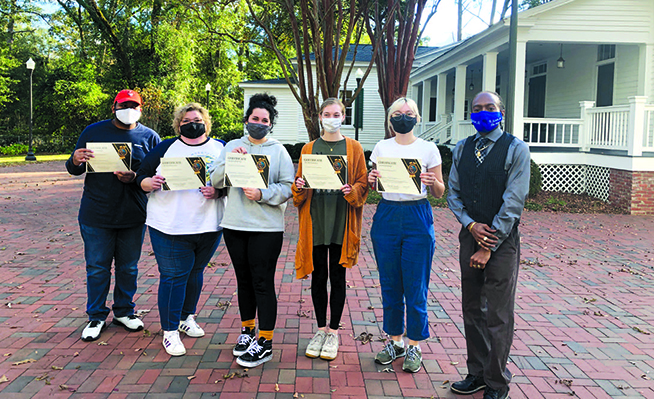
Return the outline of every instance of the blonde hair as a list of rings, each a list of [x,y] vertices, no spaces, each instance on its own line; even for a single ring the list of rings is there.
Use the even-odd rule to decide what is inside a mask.
[[[205,131],[208,137],[211,131],[211,117],[208,111],[199,104],[197,103],[190,103],[176,109],[174,113],[174,118],[172,124],[172,126],[176,134],[179,135],[180,133],[180,124],[186,113],[193,111],[198,111],[202,116],[202,118],[205,124]]]
[[[328,99],[324,100],[320,107],[319,115],[320,114],[322,114],[323,110],[327,107],[335,104],[340,106],[343,115],[344,114],[345,114],[346,109],[344,104],[340,99],[336,98],[326,98]]]
[[[387,122],[389,126],[392,126],[390,120],[392,114],[397,111],[401,108],[406,104],[408,105],[411,111],[416,115],[417,119],[417,123],[420,123],[421,119],[417,104],[414,100],[405,97],[401,97],[394,101],[390,106],[387,111]]]

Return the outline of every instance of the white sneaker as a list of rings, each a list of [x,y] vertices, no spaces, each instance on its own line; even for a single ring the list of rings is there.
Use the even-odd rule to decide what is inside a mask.
[[[105,321],[99,321],[90,321],[84,329],[81,336],[82,341],[88,342],[97,340],[99,338],[102,331],[107,328]]]
[[[332,333],[328,333],[327,335],[320,354],[321,359],[328,360],[334,360],[338,354],[339,344],[338,335]]]
[[[323,330],[319,330],[310,341],[308,345],[306,350],[305,355],[310,358],[315,358],[319,357],[324,344],[327,337],[327,334]]]
[[[143,330],[144,324],[139,318],[132,314],[132,315],[121,317],[114,317],[113,323],[124,327],[127,331],[131,332],[135,332]]]
[[[172,356],[181,356],[185,354],[186,350],[180,338],[179,331],[164,331],[163,345],[167,353]]]
[[[184,333],[190,337],[198,338],[199,337],[203,337],[205,334],[204,330],[198,325],[194,318],[194,315],[188,315],[187,320],[181,321],[178,330]]]

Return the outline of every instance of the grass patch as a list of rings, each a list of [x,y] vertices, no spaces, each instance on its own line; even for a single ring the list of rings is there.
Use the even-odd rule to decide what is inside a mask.
[[[70,156],[70,154],[50,154],[44,155],[38,154],[40,155],[36,155],[37,161],[35,162],[59,161],[63,161],[67,160]],[[0,156],[0,164],[4,164],[29,163],[33,163],[36,161],[25,161],[25,155],[20,155],[18,156]]]

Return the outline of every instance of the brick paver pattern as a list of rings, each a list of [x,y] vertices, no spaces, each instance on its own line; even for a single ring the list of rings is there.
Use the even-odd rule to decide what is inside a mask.
[[[400,359],[389,367],[374,364],[374,354],[381,349],[382,308],[378,277],[369,235],[375,205],[365,207],[360,264],[347,273],[348,287],[338,357],[333,362],[306,358],[303,351],[316,330],[308,282],[294,279],[294,256],[298,233],[297,212],[290,203],[287,210],[285,239],[276,274],[279,305],[273,360],[247,372],[235,363],[231,350],[240,328],[234,271],[222,242],[207,270],[197,318],[207,335],[199,340],[183,336],[188,354],[173,359],[163,351],[157,307],[158,272],[147,234],[139,267],[139,285],[135,300],[147,330],[132,334],[112,324],[97,342],[83,343],[79,336],[87,321],[83,247],[76,219],[84,178],[68,176],[62,162],[0,167],[0,379],[0,398],[58,397],[103,398],[216,398],[383,398],[416,397],[455,398],[448,386],[466,375],[465,344],[460,306],[460,280],[457,233],[460,227],[448,209],[434,209],[436,240],[429,295],[430,339],[421,344],[424,366],[416,375],[402,372]],[[514,375],[511,398],[654,398],[654,260],[654,217],[525,212],[521,225],[522,259],[517,295],[515,336],[509,366]],[[372,334],[372,341],[364,344],[359,339],[362,333]],[[481,399],[481,392],[470,397]]]

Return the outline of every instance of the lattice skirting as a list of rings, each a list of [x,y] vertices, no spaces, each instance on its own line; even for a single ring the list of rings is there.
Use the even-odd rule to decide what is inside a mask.
[[[609,178],[610,172],[609,168],[596,166],[581,165],[538,164],[542,177],[542,189],[545,191],[552,191],[579,194],[585,193],[591,196],[602,200],[607,201],[609,197]]]

